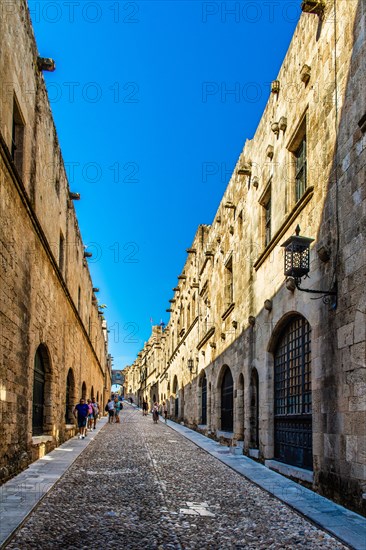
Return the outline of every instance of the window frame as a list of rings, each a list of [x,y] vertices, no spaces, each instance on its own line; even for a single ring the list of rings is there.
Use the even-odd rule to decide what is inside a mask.
[[[12,125],[11,146],[11,156],[14,164],[21,179],[23,175],[24,160],[25,138],[25,121],[21,111],[20,106],[15,94],[13,96]]]
[[[292,137],[287,147],[290,154],[290,174],[289,180],[291,183],[291,187],[289,191],[289,211],[300,201],[306,192],[309,186],[308,169],[308,135],[307,126],[308,114],[306,110],[293,133]],[[298,162],[300,158],[302,162]]]
[[[268,181],[266,186],[259,200],[259,202],[262,208],[261,217],[261,221],[262,241],[265,249],[269,245],[271,241],[273,236],[272,225],[272,187],[273,177],[271,176]]]

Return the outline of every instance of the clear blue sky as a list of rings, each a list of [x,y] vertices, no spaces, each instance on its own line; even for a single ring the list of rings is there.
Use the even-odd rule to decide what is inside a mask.
[[[94,285],[100,287],[99,302],[108,305],[105,314],[110,330],[110,351],[114,358],[114,368],[122,368],[131,363],[151,333],[151,317],[155,325],[169,320],[166,310],[186,257],[185,249],[190,246],[199,223],[210,224],[246,139],[253,136],[269,96],[270,84],[276,77],[300,15],[300,0],[286,1],[257,0],[244,2],[154,1],[28,0],[40,55],[55,58],[57,71],[45,75],[55,121],[72,191],[81,193],[81,200],[75,204],[84,242],[94,254],[89,262]]]

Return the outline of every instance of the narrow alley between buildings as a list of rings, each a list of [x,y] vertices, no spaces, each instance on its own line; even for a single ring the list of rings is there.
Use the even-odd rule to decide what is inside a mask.
[[[90,432],[84,442],[74,438],[71,442],[74,447],[85,447],[58,482],[54,485],[4,548],[13,549],[82,549],[87,548],[170,549],[267,549],[322,548],[337,549],[348,548],[325,532],[319,529],[274,497],[239,474],[175,430],[171,422],[154,424],[150,415],[143,417],[140,410],[125,402],[120,424],[105,424],[105,418],[100,421],[98,433]]]

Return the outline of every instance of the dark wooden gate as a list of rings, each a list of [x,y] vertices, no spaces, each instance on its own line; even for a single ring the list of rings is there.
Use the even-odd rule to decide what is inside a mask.
[[[296,317],[288,323],[279,340],[275,353],[275,457],[280,461],[307,469],[312,469],[312,436],[311,354],[310,326],[304,317]]]
[[[201,423],[204,425],[208,424],[207,423],[207,379],[205,374],[202,381],[202,404],[201,419]]]
[[[224,375],[221,388],[221,430],[226,431],[233,432],[233,380],[230,369],[227,368]]]
[[[41,435],[43,431],[44,403],[45,375],[45,370],[42,357],[40,352],[38,349],[35,356],[34,371],[33,402],[32,431],[33,435]]]
[[[177,398],[179,397],[175,398],[175,410],[174,412],[175,418],[178,418],[179,414],[179,398]]]

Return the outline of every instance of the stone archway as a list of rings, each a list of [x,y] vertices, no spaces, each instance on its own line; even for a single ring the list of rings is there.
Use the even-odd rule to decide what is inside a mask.
[[[313,466],[312,447],[312,396],[311,373],[311,327],[307,320],[299,313],[286,318],[277,331],[277,338],[272,344],[272,350],[274,362],[274,455],[276,459],[292,465],[311,470]]]
[[[220,392],[221,394],[221,430],[228,432],[233,432],[234,402],[234,386],[232,374],[230,368],[226,365],[225,365],[221,374]]]
[[[250,395],[249,393],[250,405],[249,403],[250,411],[249,421],[250,429],[249,444],[250,448],[257,449],[259,448],[259,382],[258,373],[255,367],[251,372],[250,384],[249,389]]]
[[[65,411],[65,424],[73,424],[74,420],[73,413],[73,409],[77,401],[75,382],[74,374],[72,368],[70,368],[67,375],[66,384],[66,388]]]
[[[244,440],[244,381],[244,377],[242,372],[239,377],[237,389],[237,397],[236,401],[237,405],[237,416],[236,427],[235,432],[237,437],[240,441]]]
[[[206,374],[204,371],[200,377],[199,382],[199,424],[203,425],[203,426],[207,425],[207,408],[208,386]]]
[[[81,398],[85,400],[87,399],[87,387],[85,381],[84,381],[82,385],[81,394]]]
[[[50,401],[51,371],[51,364],[48,349],[44,344],[40,344],[36,351],[34,362],[33,378],[32,415],[32,434],[36,436],[44,434],[48,431],[47,427],[52,424]]]
[[[173,405],[172,409],[173,415],[176,420],[179,418],[179,397],[178,393],[179,393],[177,376],[175,375],[173,380],[172,397],[173,401]]]

